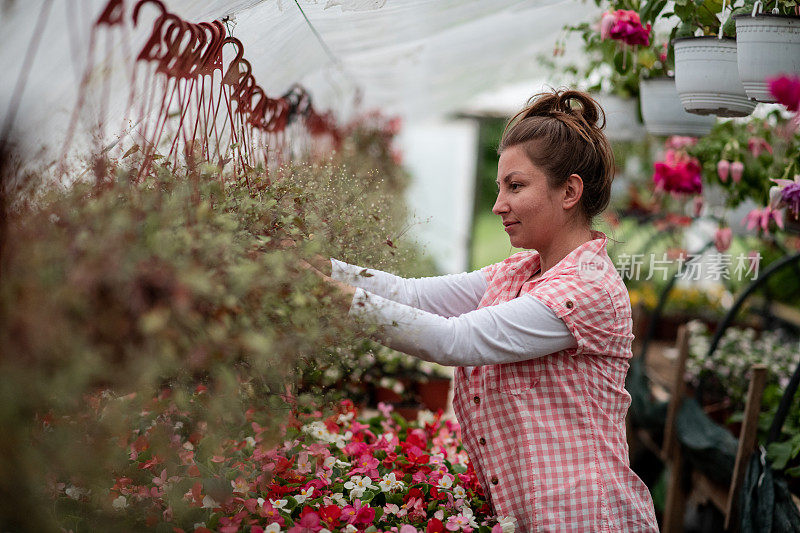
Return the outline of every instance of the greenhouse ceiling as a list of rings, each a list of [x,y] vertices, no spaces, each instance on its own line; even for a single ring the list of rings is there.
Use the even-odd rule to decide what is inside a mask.
[[[512,83],[530,80],[533,93],[549,75],[539,58],[549,56],[564,26],[597,17],[596,6],[572,0],[268,0],[164,0],[167,10],[190,22],[225,19],[229,33],[241,40],[256,79],[269,96],[281,95],[296,81],[308,89],[318,110],[331,110],[342,119],[356,111],[376,108],[412,120],[439,118],[463,109],[478,96]],[[6,40],[0,51],[0,64],[5,74],[0,85],[0,111],[7,119],[14,88],[24,81],[24,92],[13,119],[19,136],[45,146],[62,133],[75,106],[77,89],[87,64],[92,23],[106,4],[106,0],[75,0],[68,2],[48,0],[4,0],[0,6],[0,29]],[[127,28],[97,33],[95,71],[89,81],[90,89],[100,76],[120,70],[146,40],[158,11],[152,3],[143,6],[135,29],[126,17]],[[107,116],[114,117],[114,96],[126,94],[126,77],[120,77],[113,85]],[[129,13],[135,2],[125,1]],[[577,45],[567,51],[577,52]]]

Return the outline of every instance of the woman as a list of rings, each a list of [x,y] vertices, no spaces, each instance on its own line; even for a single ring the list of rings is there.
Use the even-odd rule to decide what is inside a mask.
[[[629,295],[606,252],[606,235],[591,229],[592,219],[607,207],[613,175],[613,156],[599,120],[603,110],[584,92],[567,90],[535,95],[505,130],[499,147],[498,196],[492,211],[500,217],[513,246],[530,250],[517,253],[504,261],[470,273],[422,279],[403,279],[377,270],[364,277],[362,268],[331,260],[331,281],[346,294],[351,314],[382,327],[380,341],[393,348],[438,363],[456,366],[454,404],[466,449],[496,514],[515,517],[521,531],[658,531],[652,502],[645,484],[630,470],[624,420],[631,399],[624,387],[633,336]]]

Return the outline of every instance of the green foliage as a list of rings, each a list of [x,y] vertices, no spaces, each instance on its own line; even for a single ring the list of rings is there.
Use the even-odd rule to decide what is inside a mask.
[[[747,121],[718,121],[710,133],[700,138],[695,146],[689,148],[689,154],[699,159],[702,165],[704,182],[721,186],[726,194],[726,206],[734,207],[748,198],[763,206],[769,203],[769,188],[774,185],[772,178],[790,179],[795,173],[800,172],[800,134],[792,127],[788,118],[782,115],[780,111],[773,110],[764,119],[752,117]],[[740,182],[736,183],[731,179],[721,180],[717,172],[717,163],[723,159],[733,162],[738,161],[744,164],[744,171]]]
[[[202,428],[206,453],[249,419],[273,432],[287,413],[285,394],[295,392],[303,370],[313,360],[318,366],[342,359],[355,360],[371,347],[345,313],[339,294],[299,265],[299,259],[321,254],[406,274],[417,274],[414,248],[402,237],[407,229],[404,203],[396,196],[403,186],[404,172],[383,162],[384,176],[369,167],[372,158],[349,147],[327,163],[286,165],[269,176],[252,170],[247,177],[253,188],[241,186],[244,176],[222,178],[213,165],[203,165],[188,173],[175,173],[163,167],[140,183],[134,183],[135,168],[117,167],[113,177],[98,177],[95,183],[78,182],[67,188],[51,188],[9,214],[1,260],[3,282],[0,288],[0,425],[5,428],[0,444],[4,459],[0,471],[2,529],[53,530],[46,493],[61,482],[92,488],[88,503],[67,500],[57,515],[94,516],[94,528],[110,528],[94,510],[108,507],[103,490],[111,473],[124,469],[130,437],[145,429],[125,426],[135,414],[149,410],[148,400],[166,389],[184,414],[186,432]],[[101,417],[86,417],[86,399],[95,398],[99,390],[110,399]],[[146,452],[156,457],[170,442],[155,438]],[[289,250],[279,244],[287,237],[299,243]],[[195,394],[199,386],[210,393],[199,402]]]

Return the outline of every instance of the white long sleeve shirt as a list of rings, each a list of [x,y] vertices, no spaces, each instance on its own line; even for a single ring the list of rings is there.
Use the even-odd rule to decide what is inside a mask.
[[[332,278],[357,287],[350,309],[350,314],[368,323],[384,327],[379,341],[391,348],[443,365],[470,367],[524,361],[577,346],[575,339],[563,321],[556,316],[550,308],[531,295],[523,295],[502,304],[476,309],[488,285],[482,271],[425,278],[404,278],[374,269],[367,269],[332,259]]]

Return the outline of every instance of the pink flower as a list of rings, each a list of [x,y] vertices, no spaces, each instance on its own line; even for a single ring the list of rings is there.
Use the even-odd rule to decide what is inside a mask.
[[[605,40],[610,38],[610,31],[613,26],[615,21],[615,17],[614,12],[605,12],[601,17],[599,31],[601,40]]]
[[[362,454],[354,464],[355,468],[350,471],[350,475],[357,474],[364,474],[374,478],[379,476],[377,469],[380,463],[378,459],[369,454]]]
[[[783,75],[776,77],[766,79],[770,92],[776,99],[779,103],[783,105],[790,111],[796,112],[800,111],[800,76],[790,75]]]
[[[730,173],[732,181],[735,183],[739,183],[743,175],[744,167],[743,163],[739,161],[735,161],[731,163],[730,168],[731,173]]]
[[[609,31],[609,37],[613,39],[621,41],[629,45],[638,45],[649,46],[650,42],[650,37],[651,25],[649,22],[646,27],[642,25],[638,13],[632,10],[619,10],[614,13],[614,23]]]
[[[717,172],[720,180],[722,183],[726,183],[729,175],[730,167],[730,162],[722,158],[717,164]]]
[[[769,224],[771,220],[774,220],[777,226],[782,230],[784,226],[782,212],[768,206],[762,209],[754,209],[749,212],[742,221],[742,225],[746,225],[748,230],[752,230],[758,227],[765,232],[769,232]]]
[[[299,521],[295,522],[294,526],[287,531],[290,533],[315,533],[324,528],[320,523],[320,518],[318,514],[312,511],[304,514]]]
[[[763,138],[751,137],[748,141],[748,147],[750,151],[754,157],[758,157],[762,152],[766,151],[770,154],[773,154],[773,149],[771,145]]]
[[[413,526],[407,524],[400,526],[399,533],[418,533],[418,530]]]
[[[665,142],[665,149],[681,149],[693,146],[697,143],[697,138],[689,136],[684,136],[674,135],[667,138]]]
[[[720,253],[724,252],[729,249],[732,241],[732,229],[729,227],[722,228],[718,228],[715,233],[714,239],[714,243],[716,248]]]
[[[670,149],[666,151],[665,160],[654,163],[654,170],[653,179],[657,189],[663,190],[674,193],[698,194],[702,191],[701,168],[698,160],[683,152]]]

